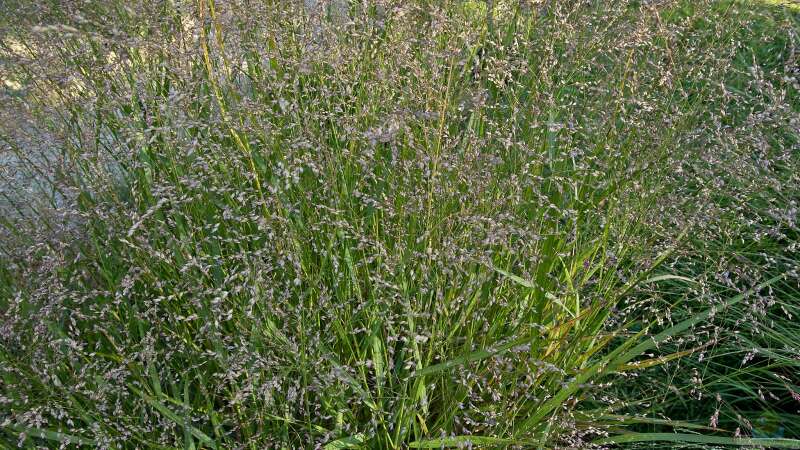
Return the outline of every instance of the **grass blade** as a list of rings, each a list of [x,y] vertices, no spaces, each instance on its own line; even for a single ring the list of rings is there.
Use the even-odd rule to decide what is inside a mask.
[[[505,438],[501,438],[477,436],[458,436],[456,437],[444,438],[420,441],[416,441],[409,444],[409,448],[430,449],[437,449],[451,447],[456,447],[461,448],[466,445],[479,446],[477,447],[489,446],[528,445],[534,445],[530,442]]]
[[[216,449],[217,446],[213,439],[200,430],[190,424],[189,423],[156,399],[133,387],[129,388],[141,397],[150,405],[166,417],[176,423],[189,430],[191,434],[205,444],[212,448]]]
[[[66,444],[76,444],[86,446],[97,446],[97,441],[79,436],[45,429],[17,427],[12,426],[11,428],[20,433],[23,433],[28,436]]]
[[[324,446],[324,450],[336,450],[352,448],[359,448],[366,440],[366,436],[363,434],[357,434],[344,438],[338,439],[329,443]]]
[[[749,447],[800,449],[800,440],[777,438],[742,438],[702,435],[683,433],[631,433],[604,438],[594,442],[597,444],[615,444],[641,442],[661,442],[684,443],[710,444]]]

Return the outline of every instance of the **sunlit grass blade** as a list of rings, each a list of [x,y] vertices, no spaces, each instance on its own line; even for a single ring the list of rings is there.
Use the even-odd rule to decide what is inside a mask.
[[[479,436],[459,436],[447,438],[433,439],[421,441],[415,441],[408,444],[410,448],[427,449],[454,448],[461,448],[468,445],[479,448],[484,447],[493,447],[515,445],[529,446],[535,444],[529,441]]]
[[[366,437],[362,433],[357,435],[351,436],[344,438],[338,439],[329,443],[324,446],[324,450],[338,450],[352,448],[361,448],[366,441]]]
[[[19,433],[21,433],[27,436],[37,438],[68,445],[71,444],[76,444],[81,446],[94,447],[98,445],[96,441],[79,436],[46,429],[28,428],[12,426],[10,428]]]

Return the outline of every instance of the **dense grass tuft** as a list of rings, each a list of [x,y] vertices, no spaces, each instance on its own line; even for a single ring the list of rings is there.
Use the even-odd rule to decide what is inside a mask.
[[[567,448],[692,445],[800,448],[800,358],[798,246],[798,18],[792,8],[727,0],[462,2],[440,1],[290,2],[176,1],[11,2],[0,14],[2,74],[0,151],[0,447],[201,448]]]

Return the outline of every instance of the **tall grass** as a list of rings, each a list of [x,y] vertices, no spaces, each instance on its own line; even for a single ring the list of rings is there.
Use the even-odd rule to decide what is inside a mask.
[[[690,239],[723,224],[732,205],[699,212],[695,209],[723,191],[716,172],[755,167],[730,141],[796,152],[795,138],[765,132],[772,122],[790,134],[793,85],[762,84],[763,73],[739,71],[736,26],[760,23],[731,13],[734,4],[714,2],[492,2],[490,9],[471,2],[353,2],[347,22],[325,20],[299,3],[199,1],[16,5],[2,19],[9,26],[0,48],[9,71],[4,112],[16,122],[2,130],[3,151],[18,170],[4,179],[18,188],[6,190],[0,254],[0,445],[81,445],[111,448],[294,448],[589,447],[644,440],[800,448],[798,441],[653,418],[625,378],[706,350],[713,342],[679,345],[699,329],[732,330],[738,325],[711,321],[719,312],[770,299],[770,288],[791,285],[782,269],[714,299],[704,294],[706,283],[680,265]],[[675,303],[694,308],[670,321],[653,312],[664,285],[681,290]],[[644,423],[704,433],[628,433]],[[754,126],[732,136],[729,127],[742,121]],[[760,95],[737,95],[743,83]]]
[[[695,355],[667,363],[633,386],[651,386],[634,396],[648,397],[650,416],[695,417],[709,425],[757,436],[798,436],[797,396],[798,374],[796,314],[798,302],[796,206],[798,197],[796,124],[797,88],[792,82],[797,16],[787,10],[734,3],[728,14],[736,21],[754,24],[737,30],[734,38],[740,43],[733,61],[733,74],[726,83],[735,100],[729,107],[715,105],[711,111],[725,111],[720,119],[730,124],[724,140],[710,141],[711,164],[703,162],[706,180],[714,180],[717,188],[698,189],[698,184],[684,182],[673,186],[675,196],[703,198],[687,204],[702,204],[706,211],[715,211],[716,220],[701,224],[675,260],[668,262],[674,272],[696,280],[695,295],[719,302],[780,272],[788,278],[772,286],[768,296],[717,313],[713,321],[663,351],[677,351],[711,343]],[[684,302],[680,308],[668,308],[687,294],[675,285],[648,294],[662,301],[663,321],[680,320],[707,306],[705,302]],[[731,166],[720,162],[720,154],[738,163]],[[659,431],[655,424],[650,431]]]

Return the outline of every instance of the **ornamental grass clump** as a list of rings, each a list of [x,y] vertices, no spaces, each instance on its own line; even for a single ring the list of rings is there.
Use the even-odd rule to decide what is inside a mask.
[[[717,196],[727,190],[717,171],[755,182],[752,170],[766,162],[738,151],[758,144],[768,156],[775,143],[761,140],[772,123],[787,135],[774,134],[789,163],[797,150],[791,100],[795,85],[758,84],[763,76],[738,71],[734,2],[468,2],[378,1],[341,3],[178,0],[161,2],[13,3],[0,16],[7,29],[0,40],[4,74],[2,145],[0,260],[0,445],[120,448],[573,448],[656,441],[800,448],[796,439],[699,426],[695,417],[656,418],[630,380],[716,346],[719,332],[694,341],[696,330],[723,330],[731,324],[713,321],[721,312],[771,299],[771,287],[797,281],[782,268],[722,296],[707,295],[705,279],[683,269],[696,239],[722,228],[732,207]],[[727,114],[742,98],[750,102],[747,112]],[[693,309],[663,315],[665,302]],[[730,128],[743,120],[752,127],[735,133]],[[745,84],[762,95],[739,94]],[[642,432],[642,424],[669,429]]]

